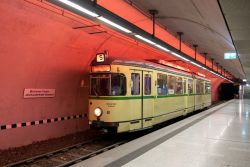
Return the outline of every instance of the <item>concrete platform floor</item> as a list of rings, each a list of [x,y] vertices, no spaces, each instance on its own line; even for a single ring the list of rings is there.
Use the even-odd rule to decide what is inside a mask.
[[[175,167],[250,167],[250,124],[249,120],[250,106],[250,100],[233,100],[205,111],[153,133],[138,139],[122,146],[99,155],[74,166],[113,166],[136,167],[144,167],[148,166],[155,167],[166,167],[164,166]],[[141,147],[140,148],[140,144],[145,146]]]

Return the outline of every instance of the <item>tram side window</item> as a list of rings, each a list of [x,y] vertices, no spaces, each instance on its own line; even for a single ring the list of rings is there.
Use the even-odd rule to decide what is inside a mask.
[[[126,78],[124,74],[112,74],[111,77],[111,91],[112,95],[125,95],[126,93]]]
[[[211,93],[211,87],[210,83],[205,83],[205,93]]]
[[[177,77],[176,80],[176,92],[175,90],[176,93],[174,94],[183,94],[183,85],[182,78],[181,77]]]
[[[149,74],[145,74],[144,81],[144,94],[146,95],[150,95],[151,93],[151,75]]]
[[[196,93],[199,94],[203,94],[204,93],[203,82],[201,80],[197,80],[196,85]]]
[[[168,75],[167,79],[168,87],[168,93],[171,94],[175,94],[176,92],[175,93],[176,89],[176,77],[174,76]]]
[[[158,95],[167,95],[168,93],[167,79],[167,75],[163,74],[159,74],[158,72],[157,77],[157,89]]]
[[[193,94],[194,93],[193,90],[193,80],[189,79],[188,82],[188,94]]]
[[[138,73],[131,73],[131,78],[132,84],[131,91],[131,95],[139,95],[140,93],[140,74]]]
[[[186,94],[187,94],[186,85],[186,78],[183,82],[183,93]]]
[[[201,81],[201,94],[204,94],[204,83],[205,82]]]
[[[196,82],[196,94],[200,94],[201,90],[200,85],[200,81],[198,79]]]

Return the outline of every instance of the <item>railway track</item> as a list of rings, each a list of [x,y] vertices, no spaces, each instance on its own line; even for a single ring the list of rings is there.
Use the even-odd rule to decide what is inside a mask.
[[[97,138],[74,145],[57,150],[44,154],[40,155],[27,159],[21,161],[6,165],[5,167],[60,167],[69,166],[80,162],[87,159],[121,145],[132,140],[142,136],[156,130],[164,127],[181,120],[193,115],[202,111],[199,111],[195,113],[191,113],[184,117],[179,117],[168,121],[157,126],[153,128],[148,131],[141,131],[134,133],[128,133],[121,135],[117,135],[111,136],[107,135],[99,136]],[[210,106],[209,108],[213,107],[222,103],[223,102],[219,102]]]
[[[78,144],[61,149],[51,152],[37,156],[27,159],[14,163],[6,165],[6,167],[62,167],[72,165],[79,162],[104,152],[121,145],[127,142],[127,140],[122,140],[108,139],[107,137],[104,139],[96,139],[88,141]]]

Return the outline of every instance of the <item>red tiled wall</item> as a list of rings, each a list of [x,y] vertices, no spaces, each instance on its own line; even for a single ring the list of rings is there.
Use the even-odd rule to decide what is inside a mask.
[[[89,64],[97,52],[108,50],[110,55],[117,58],[156,59],[166,58],[166,54],[160,52],[126,37],[118,35],[107,28],[108,33],[88,34],[97,30],[90,29],[75,29],[72,27],[83,26],[80,23],[37,6],[22,0],[17,1],[1,0],[0,7],[1,14],[0,21],[0,51],[0,75],[1,79],[0,84],[0,125],[26,122],[87,113],[88,107],[88,76]],[[83,130],[88,128],[87,119],[75,119],[47,124],[4,130],[0,130],[0,149],[25,145],[33,142],[61,136]],[[50,98],[23,99],[23,93],[24,88],[52,88],[56,89],[56,97]],[[212,100],[216,100],[217,95],[215,92]],[[218,87],[214,85],[214,93]],[[176,41],[174,41],[170,44],[176,45]],[[85,85],[80,85],[83,79]],[[218,84],[217,80],[212,82]],[[141,23],[142,25],[148,23]]]

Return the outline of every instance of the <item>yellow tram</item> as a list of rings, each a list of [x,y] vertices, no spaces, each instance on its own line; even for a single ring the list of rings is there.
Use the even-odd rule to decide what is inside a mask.
[[[105,59],[103,54],[99,54],[95,60],[91,63],[90,84],[89,109],[89,123],[91,127],[97,128],[101,128],[114,131],[118,133],[135,131],[150,128],[155,125],[179,116],[185,115],[196,110],[202,109],[211,105],[211,82],[204,78],[185,72],[158,64],[146,61],[112,60]]]

